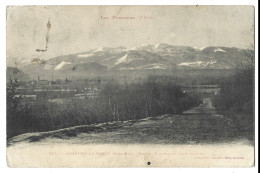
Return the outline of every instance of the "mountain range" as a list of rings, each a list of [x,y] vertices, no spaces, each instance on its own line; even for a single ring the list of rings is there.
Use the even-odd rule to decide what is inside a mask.
[[[57,78],[67,76],[94,76],[105,75],[112,72],[115,73],[130,73],[135,72],[135,73],[147,71],[160,71],[169,72],[173,70],[186,69],[235,69],[237,59],[245,56],[247,50],[231,47],[212,47],[198,48],[186,46],[175,46],[167,44],[159,44],[155,45],[143,45],[130,48],[119,47],[115,48],[102,47],[84,52],[56,57],[48,60],[34,59],[30,61],[24,59],[17,63],[28,63],[21,68],[24,73],[28,74],[32,79],[39,75],[49,78],[54,75]]]

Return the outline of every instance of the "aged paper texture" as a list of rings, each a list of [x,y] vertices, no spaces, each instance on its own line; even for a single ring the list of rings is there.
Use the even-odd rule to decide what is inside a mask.
[[[254,78],[255,64],[254,41],[254,6],[196,6],[8,6],[6,20],[7,40],[6,70],[7,108],[7,166],[13,167],[158,167],[254,167],[255,123],[255,95]]]

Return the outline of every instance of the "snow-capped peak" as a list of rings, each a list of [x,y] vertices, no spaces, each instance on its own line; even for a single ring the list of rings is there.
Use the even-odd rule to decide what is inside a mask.
[[[84,54],[80,55],[77,55],[78,58],[87,58],[93,56],[93,54]]]
[[[139,46],[140,47],[145,47],[150,45],[145,43]]]
[[[117,60],[115,63],[115,65],[118,65],[119,64],[127,61],[127,57],[128,55],[127,54]]]
[[[138,48],[139,47],[135,46],[134,47],[126,49],[127,51],[132,50],[137,50]]]
[[[64,66],[68,64],[72,64],[69,62],[62,61],[62,62],[55,67],[54,70],[59,70]]]
[[[158,49],[157,48],[161,45],[159,44],[157,44],[153,46],[155,47],[154,48]]]
[[[27,58],[25,59],[24,59],[20,62],[25,63],[29,63],[33,60]]]
[[[199,47],[201,48],[197,47],[193,47],[193,48],[201,51],[205,49],[207,47]]]
[[[225,50],[218,48],[213,51],[215,52],[227,52]]]
[[[163,64],[158,63],[154,63],[154,64],[147,65],[150,66],[145,69],[166,69],[165,65]]]
[[[101,47],[97,49],[92,52],[99,52],[104,51],[104,47]]]
[[[181,66],[198,66],[204,62],[200,61],[196,61],[194,62],[184,62],[177,65]]]
[[[194,67],[205,66],[203,67],[210,65],[212,65],[218,62],[216,61],[211,60],[209,61],[200,61],[188,62],[184,62],[177,65],[181,66],[185,66]]]

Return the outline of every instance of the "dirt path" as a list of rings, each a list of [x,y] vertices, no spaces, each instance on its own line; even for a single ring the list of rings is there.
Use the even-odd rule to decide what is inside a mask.
[[[49,142],[56,143],[72,143],[76,144],[107,143],[144,143],[163,144],[161,143],[170,144],[190,144],[203,143],[222,142],[233,141],[239,139],[239,132],[235,125],[231,121],[220,115],[217,115],[210,98],[204,98],[203,103],[197,107],[195,107],[185,112],[181,115],[166,115],[155,118],[148,118],[136,121],[116,122],[107,125],[102,124],[87,126],[74,127],[51,132],[27,134],[18,136],[9,141],[9,145],[22,142],[35,142],[43,144],[48,144]]]
[[[158,119],[151,119],[140,121],[129,126],[125,126],[121,128],[104,132],[88,134],[83,133],[78,135],[74,140],[74,142],[95,143],[204,143],[204,142],[208,143],[222,141],[226,141],[230,139],[234,139],[237,135],[237,130],[236,126],[222,116],[216,114],[216,112],[212,104],[211,99],[205,98],[203,103],[199,106],[191,109],[183,113],[183,115],[175,115],[162,117]]]

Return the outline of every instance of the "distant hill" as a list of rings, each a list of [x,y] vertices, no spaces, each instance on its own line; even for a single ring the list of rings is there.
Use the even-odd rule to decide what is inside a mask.
[[[9,81],[10,79],[14,80],[16,79],[20,81],[26,81],[30,80],[30,78],[28,74],[26,74],[22,71],[16,68],[12,67],[7,67],[6,72],[6,80]]]
[[[159,44],[155,45],[143,45],[131,48],[118,47],[114,48],[103,47],[76,54],[73,54],[56,57],[43,62],[41,61],[29,64],[23,67],[22,71],[29,74],[32,78],[36,78],[38,74],[45,78],[49,78],[53,75],[57,77],[61,77],[90,76],[105,75],[112,72],[115,73],[126,73],[130,72],[141,73],[145,71],[152,71],[171,72],[172,70],[193,69],[235,69],[237,59],[245,56],[246,49],[244,49],[225,47],[212,47],[198,48],[186,46],[175,46],[167,44]]]

